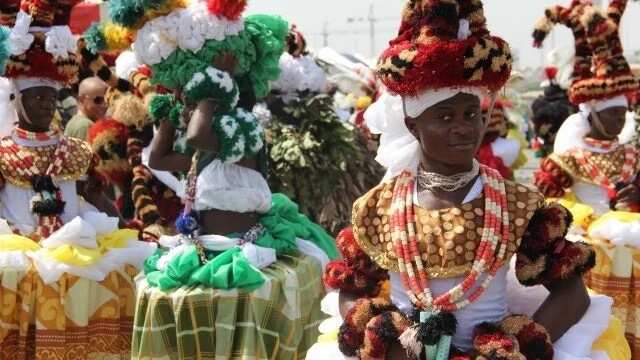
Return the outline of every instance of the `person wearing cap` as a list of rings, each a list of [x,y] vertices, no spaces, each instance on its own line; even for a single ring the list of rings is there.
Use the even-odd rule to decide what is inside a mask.
[[[325,270],[325,285],[340,291],[326,307],[338,316],[337,346],[344,356],[365,359],[488,359],[582,359],[608,355],[607,351],[594,351],[593,343],[609,326],[610,300],[603,296],[589,296],[581,277],[594,263],[594,250],[586,243],[568,241],[566,237],[572,219],[569,211],[557,204],[547,205],[539,192],[504,178],[496,171],[478,163],[475,158],[488,121],[482,114],[481,99],[495,96],[509,78],[512,62],[508,43],[488,32],[481,1],[408,1],[403,11],[400,32],[380,57],[377,70],[380,79],[389,91],[366,111],[367,124],[373,132],[382,133],[377,159],[388,169],[383,181],[353,204],[353,227],[336,240],[344,259],[332,262]]]
[[[634,357],[640,356],[640,333],[637,312],[638,281],[636,274],[639,268],[634,259],[639,255],[640,241],[640,195],[638,175],[640,169],[639,152],[635,145],[630,143],[635,127],[627,96],[637,91],[640,85],[624,57],[619,32],[620,21],[627,5],[626,0],[613,0],[605,10],[587,2],[573,1],[569,7],[556,6],[548,9],[534,31],[535,44],[539,46],[555,23],[565,24],[574,31],[576,50],[572,84],[569,90],[569,99],[580,111],[566,119],[557,134],[552,154],[541,162],[540,170],[535,174],[535,183],[546,197],[564,198],[560,201],[569,207],[577,220],[572,232],[588,241],[596,251],[596,266],[585,275],[585,282],[591,290],[611,297],[614,301],[614,314],[624,322],[626,335],[630,343]]]
[[[0,317],[0,359],[129,359],[133,318],[134,278],[146,258],[155,252],[156,245],[137,241],[137,233],[118,229],[118,214],[101,192],[101,180],[93,172],[94,156],[87,144],[79,139],[67,138],[51,124],[55,114],[58,89],[71,83],[77,75],[76,42],[67,25],[69,12],[75,1],[42,1],[24,0],[5,2],[0,9],[1,33],[10,27],[8,48],[10,53],[4,74],[11,82],[8,86],[13,94],[0,113],[10,116],[0,119],[4,122],[17,118],[17,124],[2,124],[12,130],[0,140],[0,267],[2,310]]]

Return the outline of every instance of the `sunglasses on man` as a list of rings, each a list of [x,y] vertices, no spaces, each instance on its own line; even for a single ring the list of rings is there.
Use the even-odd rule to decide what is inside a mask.
[[[103,96],[97,96],[95,97],[94,97],[90,100],[96,105],[101,105],[105,103],[105,97]]]

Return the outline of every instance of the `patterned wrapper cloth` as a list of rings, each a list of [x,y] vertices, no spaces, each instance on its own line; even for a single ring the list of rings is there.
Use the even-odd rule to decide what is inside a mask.
[[[318,324],[327,317],[320,310],[320,302],[324,294],[324,288],[321,279],[321,266],[312,257],[288,256],[279,256],[279,261],[262,271],[267,280],[261,287],[253,291],[239,289],[227,290],[208,289],[201,287],[181,287],[169,293],[147,286],[143,280],[138,295],[132,347],[132,359],[149,359],[178,358],[183,359],[210,358],[302,359],[318,337]]]

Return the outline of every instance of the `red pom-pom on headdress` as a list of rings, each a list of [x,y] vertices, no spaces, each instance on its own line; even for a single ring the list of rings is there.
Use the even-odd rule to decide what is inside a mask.
[[[513,105],[509,100],[505,99],[504,100],[500,99],[496,99],[493,105],[493,110],[497,109],[501,110],[508,109],[512,108]],[[491,104],[491,100],[493,100],[489,97],[486,97],[482,99],[481,106],[483,112],[487,112],[488,111]]]
[[[554,66],[547,66],[549,67],[545,67],[544,72],[545,72],[545,76],[547,80],[551,81],[555,80],[556,77],[558,72],[558,68]]]
[[[230,20],[238,20],[242,14],[246,7],[247,3],[245,0],[208,0],[207,5],[210,12],[218,16],[222,16]]]

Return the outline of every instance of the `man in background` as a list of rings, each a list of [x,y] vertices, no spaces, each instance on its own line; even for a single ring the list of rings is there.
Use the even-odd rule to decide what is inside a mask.
[[[108,86],[104,81],[96,77],[85,78],[80,84],[78,91],[77,107],[78,109],[77,114],[72,117],[65,129],[65,135],[72,137],[81,139],[86,141],[89,128],[96,121],[104,117],[107,110],[107,105],[105,100],[105,96]]]

